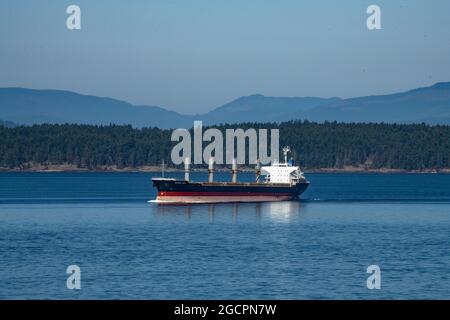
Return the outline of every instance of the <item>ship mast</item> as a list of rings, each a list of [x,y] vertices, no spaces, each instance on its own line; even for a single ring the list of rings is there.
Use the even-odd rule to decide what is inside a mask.
[[[287,146],[282,149],[282,150],[284,157],[284,162],[286,166],[288,162],[287,159],[287,154],[291,151],[289,146]]]

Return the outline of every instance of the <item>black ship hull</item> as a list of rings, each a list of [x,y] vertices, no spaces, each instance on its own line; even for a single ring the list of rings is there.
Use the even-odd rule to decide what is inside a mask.
[[[300,182],[294,185],[286,184],[256,183],[225,183],[215,182],[211,183],[197,182],[189,182],[181,180],[167,179],[160,179],[153,179],[153,184],[157,189],[158,192],[156,201],[160,202],[179,203],[210,203],[233,202],[255,202],[280,201],[297,199],[307,188],[310,182],[306,181]]]

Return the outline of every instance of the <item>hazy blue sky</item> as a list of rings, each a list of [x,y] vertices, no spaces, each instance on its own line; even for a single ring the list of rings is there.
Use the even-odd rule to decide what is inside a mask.
[[[450,80],[450,0],[390,0],[352,1],[320,0],[310,1],[292,0],[262,1],[228,0],[224,1],[204,0],[91,1],[77,0],[69,1],[1,0],[0,5],[0,87],[12,86],[65,89],[87,94],[115,97],[136,104],[157,105],[184,113],[204,112],[240,96],[258,93],[271,96],[335,96],[346,97],[393,92]],[[382,30],[369,31],[366,27],[366,9],[371,4],[380,5],[382,12]],[[82,29],[71,31],[66,28],[66,7],[71,4],[80,5],[82,13]]]

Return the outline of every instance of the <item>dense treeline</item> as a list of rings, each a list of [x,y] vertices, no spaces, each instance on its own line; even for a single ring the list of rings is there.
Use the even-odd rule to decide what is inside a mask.
[[[394,124],[347,124],[334,122],[319,124],[306,121],[292,121],[279,124],[248,123],[236,125],[224,125],[217,127],[222,130],[226,128],[280,128],[280,146],[289,145],[294,149],[293,157],[306,169],[319,168],[342,168],[346,166],[363,167],[367,169],[378,169],[382,168],[412,170],[422,170],[450,168],[450,126],[431,126],[423,124],[400,125]],[[46,165],[70,164],[82,168],[93,169],[106,166],[116,166],[120,168],[159,165],[164,158],[170,165],[170,152],[175,143],[170,141],[171,131],[155,128],[136,129],[129,126],[112,125],[108,126],[74,125],[47,125],[19,126],[11,128],[0,125],[0,168],[27,168],[35,164]]]
[[[154,128],[134,129],[130,126],[117,126],[63,125],[46,125],[22,126],[11,128],[0,127],[0,166],[9,168],[26,167],[32,164],[72,164],[78,167],[92,169],[100,166],[135,167],[160,163],[162,155],[170,155],[171,145],[167,143],[170,139],[170,131]]]

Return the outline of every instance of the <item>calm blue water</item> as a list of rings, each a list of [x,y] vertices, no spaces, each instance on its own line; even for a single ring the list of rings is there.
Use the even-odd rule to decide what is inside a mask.
[[[307,174],[312,185],[299,202],[173,206],[162,206],[146,202],[155,197],[150,174],[110,173],[1,173],[0,178],[0,299],[92,299],[305,299],[431,299],[450,299],[450,175],[430,174],[404,175],[398,174]],[[66,289],[66,267],[76,263],[81,269],[81,291]],[[366,289],[366,267],[375,263],[381,267],[381,290]],[[240,179],[250,181],[254,175],[241,173]],[[229,180],[229,174],[216,174],[216,179]],[[205,174],[195,174],[194,179],[206,179]]]

